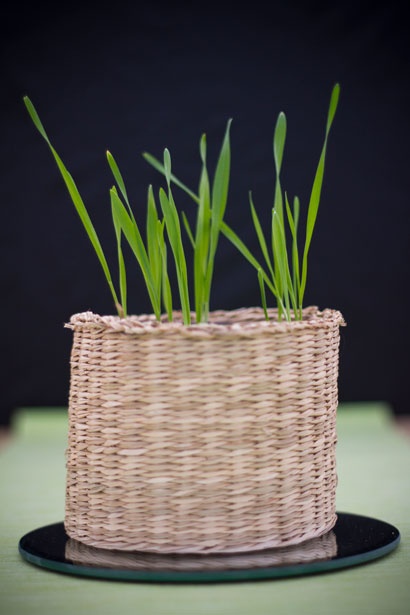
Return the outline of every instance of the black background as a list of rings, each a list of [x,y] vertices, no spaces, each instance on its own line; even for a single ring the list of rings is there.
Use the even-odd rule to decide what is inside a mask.
[[[218,152],[228,118],[233,118],[231,134],[232,156],[231,187],[226,219],[254,250],[258,250],[246,196],[251,188],[261,219],[268,225],[274,186],[272,134],[278,112],[285,111],[289,126],[283,168],[283,186],[306,207],[322,144],[329,98],[334,82],[341,83],[340,104],[330,138],[321,206],[311,252],[306,304],[341,309],[349,326],[342,330],[340,393],[341,401],[386,400],[398,414],[410,411],[407,400],[409,331],[407,295],[409,247],[409,36],[404,4],[298,2],[259,3],[119,3],[107,6],[15,4],[2,20],[1,173],[1,336],[2,370],[0,422],[7,423],[15,407],[67,404],[71,332],[63,327],[72,313],[88,310],[114,314],[111,298],[99,265],[47,147],[34,128],[21,100],[26,93],[33,101],[54,144],[75,179],[114,268],[115,252],[108,192],[112,182],[104,154],[110,148],[122,169],[137,217],[144,219],[147,186],[151,182],[157,191],[161,178],[140,156],[146,150],[161,158],[164,146],[171,150],[174,172],[195,189],[200,169],[198,142],[203,131],[207,133],[211,169]],[[213,288],[213,308],[231,308],[259,304],[259,290],[254,270],[222,238]],[[130,275],[130,312],[151,311],[138,273]],[[193,206],[178,192],[179,207],[193,214]]]

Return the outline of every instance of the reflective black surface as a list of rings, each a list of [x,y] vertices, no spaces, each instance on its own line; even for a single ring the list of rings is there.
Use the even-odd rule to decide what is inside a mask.
[[[87,546],[67,536],[62,522],[37,529],[23,536],[19,543],[19,551],[23,558],[29,562],[44,568],[69,574],[110,579],[151,582],[189,582],[193,583],[269,579],[303,575],[331,571],[365,563],[386,555],[399,546],[400,534],[396,527],[380,520],[347,513],[338,513],[338,520],[332,531],[323,536],[295,546],[246,553],[209,555],[166,555],[137,552],[111,551]]]

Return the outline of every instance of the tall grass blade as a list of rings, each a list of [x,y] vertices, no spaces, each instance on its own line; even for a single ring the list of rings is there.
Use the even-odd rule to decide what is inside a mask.
[[[168,236],[175,263],[183,320],[184,324],[191,324],[187,270],[178,218],[174,204],[161,187],[160,189],[160,202],[164,217]]]
[[[131,215],[133,216],[128,198],[127,192],[123,178],[118,166],[112,154],[107,150],[106,155],[109,166],[112,172],[114,178],[128,208]]]
[[[152,186],[150,185],[148,189],[147,202],[146,235],[148,257],[157,295],[161,296],[162,280],[162,258],[157,235],[158,231],[158,216]]]
[[[212,187],[211,206],[212,210],[211,249],[211,254],[215,253],[220,230],[220,224],[223,220],[227,202],[230,176],[230,164],[231,160],[230,141],[230,128],[232,120],[230,119],[227,124],[224,138],[218,160]]]
[[[158,296],[157,288],[153,277],[147,252],[137,224],[131,217],[127,210],[120,199],[116,189],[112,188],[110,192],[111,194],[112,204],[115,209],[115,214],[122,231],[139,264],[147,289],[155,316],[159,321],[161,314],[161,309],[160,296]]]
[[[273,145],[273,149],[276,177],[274,199],[274,206],[273,208],[277,215],[280,223],[283,227],[284,220],[283,211],[283,201],[280,175],[286,138],[287,123],[285,114],[282,111],[278,116],[274,132]],[[274,246],[273,218],[272,221],[272,252],[274,256],[274,270],[277,282],[277,287],[279,295],[284,298],[286,294],[285,290],[283,286],[284,283],[281,270],[280,271],[281,264],[278,260],[278,249]],[[278,305],[279,319],[282,315],[281,307]]]
[[[331,98],[329,105],[329,109],[327,119],[326,129],[326,133],[329,134],[336,112],[339,100],[340,94],[340,86],[337,82],[332,89]]]
[[[300,209],[298,196],[294,198],[293,215],[292,213],[286,192],[285,192],[285,199],[288,222],[292,238],[292,279],[293,295],[296,301],[295,318],[299,319],[300,315],[300,311],[302,307],[299,302],[300,286],[300,278],[299,257],[297,233],[299,218],[299,211]]]
[[[327,145],[329,133],[336,113],[340,92],[340,88],[339,84],[335,84],[331,96],[328,113],[326,127],[325,138],[314,180],[309,201],[308,212],[306,227],[306,234],[302,265],[302,269],[300,291],[299,303],[302,304],[307,282],[308,255],[315,225],[320,201],[322,187],[324,174]]]
[[[171,187],[171,158],[168,149],[164,149],[164,170],[168,188],[168,196],[161,187],[159,195],[161,206],[163,213],[168,236],[176,267],[177,278],[184,324],[191,324],[190,306],[188,286],[188,276],[184,249],[182,239],[179,218],[173,197]]]
[[[182,221],[192,248],[195,250],[195,241],[190,224],[186,215],[182,210],[181,215]]]
[[[167,266],[167,249],[164,237],[164,231],[165,221],[157,220],[157,239],[162,261],[162,265],[161,269],[162,273],[162,294],[163,304],[169,321],[173,321],[173,312],[172,295]]]
[[[228,121],[222,146],[219,156],[212,188],[212,216],[217,222],[221,222],[224,216],[226,207],[228,194],[230,174],[231,151],[230,150],[230,128],[232,121],[231,119]],[[218,226],[213,232],[215,233],[220,232]]]
[[[173,183],[180,188],[187,194],[197,203],[199,203],[199,197],[182,182],[173,174],[171,172],[170,178]],[[144,158],[150,165],[165,176],[165,171],[164,166],[159,160],[152,155],[144,151],[143,156]]]
[[[119,279],[121,303],[117,308],[119,314],[125,318],[127,315],[127,281],[126,270],[121,243],[121,226],[119,222],[115,205],[113,203],[113,198],[110,192],[111,200],[111,207],[113,223],[115,231],[117,247],[119,274]]]
[[[260,270],[262,273],[263,279],[266,285],[276,298],[279,301],[277,290],[274,284],[270,279],[263,268],[258,261],[244,243],[234,231],[225,222],[221,222],[221,231],[224,235],[254,268],[258,271]]]
[[[221,226],[224,216],[227,202],[230,176],[230,164],[231,160],[230,141],[230,128],[232,120],[230,119],[227,123],[226,129],[222,145],[218,159],[214,178],[212,186],[211,203],[211,225],[209,255],[206,281],[207,289],[207,294],[210,295],[210,290],[212,282],[214,268],[214,264]]]
[[[276,181],[274,203],[274,208],[278,215],[282,224],[283,222],[283,202],[280,175],[286,138],[287,124],[285,113],[281,112],[278,116],[274,133],[273,147],[276,177]]]
[[[264,312],[265,319],[268,321],[269,319],[267,308],[267,303],[266,299],[265,286],[262,270],[260,268],[258,271],[258,278],[260,289],[262,307]]]
[[[199,185],[199,205],[197,210],[194,255],[194,287],[196,319],[198,323],[207,321],[209,312],[209,299],[210,287],[207,283],[207,276],[210,256],[210,241],[211,207],[210,186],[206,162],[206,134],[201,136],[200,145],[200,152],[202,163],[202,167]]]
[[[29,97],[25,96],[23,100],[27,110],[35,126],[48,145],[53,155],[66,186],[73,203],[96,254],[102,268],[113,298],[115,305],[118,306],[119,302],[112,280],[111,273],[97,234],[88,213],[74,180],[56,151],[52,145],[34,106]]]
[[[272,276],[274,275],[272,263],[269,254],[265,238],[256,209],[253,202],[252,194],[253,193],[249,192],[249,198],[252,218],[262,252],[269,270]]]
[[[284,232],[283,225],[280,219],[279,215],[274,208],[272,211],[272,237],[274,257],[277,267],[278,291],[280,287],[280,295],[285,306],[285,316],[286,320],[290,320],[290,307],[289,296],[288,275],[289,271],[286,244],[284,238]],[[280,319],[283,314],[279,314]]]

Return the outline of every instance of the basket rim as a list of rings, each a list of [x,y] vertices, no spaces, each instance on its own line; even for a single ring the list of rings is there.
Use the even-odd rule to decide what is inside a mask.
[[[258,307],[244,308],[239,308],[231,310],[215,310],[210,312],[208,323],[184,325],[181,319],[181,311],[174,312],[174,320],[169,322],[165,314],[159,322],[153,314],[130,315],[124,318],[112,315],[100,315],[90,311],[80,312],[72,315],[65,327],[75,331],[83,329],[91,330],[95,329],[128,334],[177,334],[192,337],[201,337],[235,335],[253,335],[260,332],[264,334],[273,334],[281,332],[305,331],[343,326],[347,325],[340,311],[329,308],[321,310],[316,306],[310,306],[303,309],[303,320],[277,321],[277,308],[268,309],[269,321],[265,319],[263,309]],[[192,314],[193,320],[196,314]]]

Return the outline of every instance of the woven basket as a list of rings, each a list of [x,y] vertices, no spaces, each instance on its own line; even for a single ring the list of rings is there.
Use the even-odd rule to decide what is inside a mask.
[[[339,311],[305,308],[303,321],[279,322],[273,309],[267,322],[259,308],[212,312],[209,324],[185,326],[178,320],[158,323],[152,316],[129,317],[99,316],[89,312],[74,315],[66,326],[74,330],[71,365],[65,525],[68,536],[87,545],[100,548],[165,553],[201,553],[251,551],[297,544],[329,532],[335,524],[336,467],[335,462],[339,327],[345,323]]]

